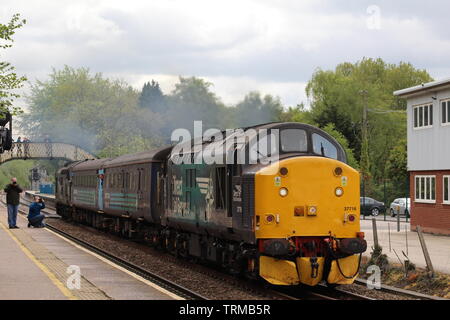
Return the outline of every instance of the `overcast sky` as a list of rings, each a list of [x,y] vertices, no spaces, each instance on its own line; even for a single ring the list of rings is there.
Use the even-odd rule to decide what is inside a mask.
[[[15,65],[19,74],[25,74],[31,82],[36,79],[45,80],[52,67],[60,68],[66,64],[75,67],[88,67],[93,71],[125,80],[137,88],[141,88],[144,82],[155,78],[166,92],[170,92],[179,75],[202,77],[214,83],[213,91],[226,103],[231,104],[241,100],[251,89],[279,96],[285,105],[295,105],[303,101],[308,104],[304,88],[316,68],[329,69],[344,61],[356,62],[364,57],[380,57],[391,64],[406,60],[418,68],[426,68],[435,79],[450,77],[450,1],[390,1],[252,0],[161,0],[157,1],[117,0],[1,0],[0,21],[5,24],[15,12],[20,14],[28,23],[16,33],[14,47],[1,55],[0,60],[7,60]]]

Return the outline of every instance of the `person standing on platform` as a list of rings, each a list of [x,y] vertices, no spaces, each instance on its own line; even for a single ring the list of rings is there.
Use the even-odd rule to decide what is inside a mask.
[[[29,208],[28,221],[29,221],[28,226],[29,227],[34,226],[32,227],[41,228],[46,226],[43,222],[43,221],[45,217],[42,213],[41,215],[41,210],[45,208],[45,204],[43,199],[38,196],[34,196],[34,202],[30,204]]]
[[[18,185],[16,177],[11,179],[11,183],[6,186],[4,190],[6,194],[6,198],[8,215],[8,220],[9,228],[11,229],[20,228],[16,225],[17,219],[17,215],[19,206],[20,198],[20,194],[24,190]]]

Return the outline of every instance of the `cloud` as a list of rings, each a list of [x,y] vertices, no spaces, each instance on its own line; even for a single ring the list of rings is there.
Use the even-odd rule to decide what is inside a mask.
[[[422,1],[333,1],[259,0],[218,2],[203,0],[129,1],[107,0],[51,1],[2,0],[1,21],[7,21],[13,13],[20,12],[28,21],[27,25],[16,33],[15,46],[0,57],[13,63],[20,74],[26,74],[32,81],[36,78],[43,79],[51,72],[51,67],[60,68],[65,64],[76,67],[89,67],[92,71],[122,77],[137,87],[153,77],[169,88],[179,76],[201,76],[214,83],[216,92],[226,103],[236,103],[251,89],[280,96],[284,104],[295,105],[302,100],[307,103],[304,87],[316,68],[329,69],[344,61],[355,62],[364,57],[380,57],[391,63],[407,61],[420,68],[425,68],[438,78],[448,76],[447,58],[450,53],[450,36],[447,31],[450,25],[447,15],[450,4],[445,1],[433,2],[433,8]],[[369,29],[368,22],[372,17],[366,8],[375,4],[379,10],[379,29]]]

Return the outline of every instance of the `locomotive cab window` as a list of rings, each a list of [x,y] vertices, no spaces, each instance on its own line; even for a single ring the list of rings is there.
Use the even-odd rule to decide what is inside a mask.
[[[280,136],[281,144],[281,148],[283,152],[307,152],[307,138],[306,131],[301,129],[285,129],[281,131]]]
[[[330,158],[337,159],[337,149],[331,142],[320,135],[315,133],[312,134],[313,149],[314,153]]]

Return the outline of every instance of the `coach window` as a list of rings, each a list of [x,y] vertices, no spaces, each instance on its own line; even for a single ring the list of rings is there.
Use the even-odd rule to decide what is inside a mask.
[[[118,184],[117,187],[119,188],[123,188],[123,184],[122,173],[118,173],[118,181],[117,179]]]
[[[124,188],[129,189],[130,185],[129,184],[129,172],[125,172],[127,173],[124,173]]]
[[[320,135],[315,133],[312,134],[313,149],[314,153],[330,158],[337,159],[337,149],[331,142]]]
[[[307,152],[307,139],[306,132],[301,129],[285,129],[281,131],[281,148],[283,152]]]
[[[428,103],[428,104],[416,106],[413,107],[413,125],[414,129],[423,128],[428,128],[433,126],[433,105]]]

